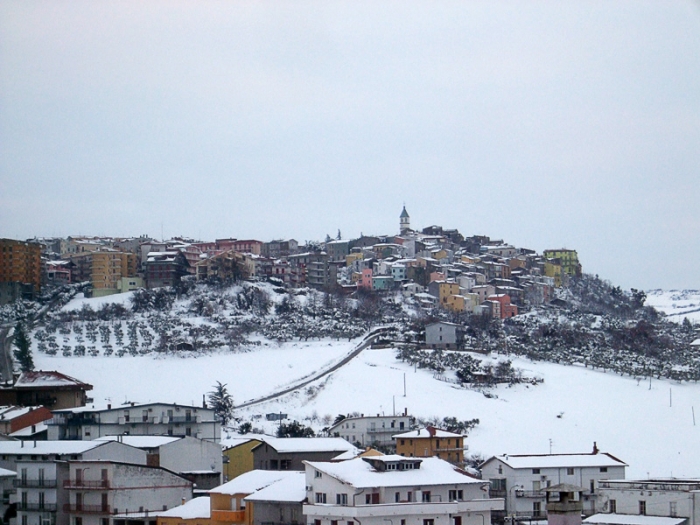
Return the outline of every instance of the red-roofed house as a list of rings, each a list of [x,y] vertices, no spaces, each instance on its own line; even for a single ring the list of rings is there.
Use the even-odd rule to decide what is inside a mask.
[[[56,371],[32,371],[23,372],[12,386],[0,386],[0,404],[7,405],[33,406],[42,405],[53,410],[86,406],[87,400],[87,391],[92,390],[93,386]]]

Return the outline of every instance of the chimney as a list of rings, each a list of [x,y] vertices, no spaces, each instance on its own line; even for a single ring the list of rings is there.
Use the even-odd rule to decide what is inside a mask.
[[[37,444],[37,442],[35,439],[33,443],[34,443],[34,448],[36,448]]]
[[[107,409],[110,410],[111,410],[111,403],[107,405]]]
[[[206,398],[204,393],[202,396],[202,406],[205,410],[207,407]]]
[[[426,428],[428,432],[431,437],[434,437],[436,433],[436,430],[434,426],[430,425],[426,427]]]
[[[599,450],[597,446],[597,442],[594,441],[593,447],[593,451],[592,452],[594,455],[599,453]]]

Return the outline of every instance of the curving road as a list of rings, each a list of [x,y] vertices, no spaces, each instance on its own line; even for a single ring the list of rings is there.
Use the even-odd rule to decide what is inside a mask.
[[[248,407],[278,398],[294,391],[330,374],[345,365],[358,355],[369,346],[380,336],[386,332],[389,328],[378,328],[367,334],[361,343],[356,346],[354,350],[347,355],[339,362],[326,369],[322,370],[292,386],[283,389],[268,395],[248,401],[234,407],[234,409],[238,409]]]

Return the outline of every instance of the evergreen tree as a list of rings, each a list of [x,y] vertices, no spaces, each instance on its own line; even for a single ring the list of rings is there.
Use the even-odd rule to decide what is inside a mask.
[[[217,381],[213,391],[209,393],[208,401],[210,406],[213,408],[216,417],[221,421],[222,425],[226,426],[233,417],[234,403],[233,398],[227,390],[226,385]]]
[[[297,421],[294,421],[287,424],[280,424],[280,425],[277,431],[277,437],[283,438],[290,437],[315,437],[315,432],[311,427],[305,426]]]
[[[14,337],[14,344],[16,348],[14,352],[14,355],[19,364],[21,372],[33,371],[34,365],[30,346],[30,342],[21,323],[18,323],[15,328]]]

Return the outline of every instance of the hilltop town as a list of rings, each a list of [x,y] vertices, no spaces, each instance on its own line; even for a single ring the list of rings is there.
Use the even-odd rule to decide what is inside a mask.
[[[75,237],[22,241],[0,240],[0,305],[19,297],[33,298],[46,286],[89,282],[92,296],[96,297],[146,288],[176,287],[186,277],[206,282],[229,282],[241,280],[267,280],[289,288],[309,287],[328,292],[351,294],[358,291],[381,292],[399,290],[425,307],[437,307],[453,312],[478,313],[501,319],[517,315],[520,310],[550,302],[569,277],[581,277],[582,271],[576,250],[550,249],[541,254],[481,235],[466,237],[457,230],[431,226],[418,231],[412,229],[405,206],[400,215],[398,233],[394,235],[364,236],[350,240],[327,237],[324,242],[309,242],[301,246],[295,239],[264,241],[229,238],[204,242],[185,238],[157,241],[147,236],[125,239],[117,238]]]

